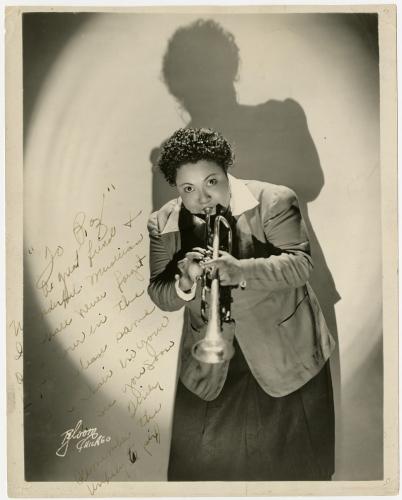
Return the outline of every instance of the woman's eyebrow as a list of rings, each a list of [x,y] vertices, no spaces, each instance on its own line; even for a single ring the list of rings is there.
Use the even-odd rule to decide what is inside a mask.
[[[209,177],[219,175],[215,172],[213,173],[212,173],[208,175],[204,178],[204,181],[208,179]]]
[[[207,175],[203,180],[204,181],[206,181],[209,177],[219,175],[215,172],[212,173]],[[193,184],[189,182],[186,182],[179,184],[176,186],[181,187],[185,185],[189,185],[193,186]]]

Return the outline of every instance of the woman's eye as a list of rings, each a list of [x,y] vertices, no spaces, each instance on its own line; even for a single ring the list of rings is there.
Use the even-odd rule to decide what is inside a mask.
[[[193,191],[193,187],[191,186],[185,186],[184,189],[185,192],[188,193],[192,192]]]
[[[213,178],[208,180],[208,185],[212,185],[210,186],[216,185],[218,181],[216,180],[218,179]]]

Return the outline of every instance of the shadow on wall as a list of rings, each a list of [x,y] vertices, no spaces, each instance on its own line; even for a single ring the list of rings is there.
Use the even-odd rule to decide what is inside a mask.
[[[308,212],[308,203],[317,198],[324,184],[324,177],[317,151],[309,131],[305,114],[301,106],[291,98],[283,101],[270,100],[255,106],[241,105],[237,100],[234,84],[239,70],[239,51],[232,34],[228,33],[218,24],[210,20],[198,20],[188,26],[179,28],[170,39],[163,61],[163,77],[169,91],[189,114],[191,118],[188,127],[207,127],[220,131],[235,148],[234,175],[239,178],[260,180],[289,187],[297,193],[303,216],[309,231],[314,268],[310,281],[318,297],[331,332],[337,341],[337,326],[334,305],[340,298],[320,244],[312,226]],[[154,148],[150,155],[153,171],[153,209],[158,209],[167,201],[177,196],[175,189],[167,184],[156,164],[160,148]],[[336,408],[340,408],[340,375],[339,350],[332,357],[331,364]]]
[[[324,184],[324,177],[316,149],[308,129],[307,120],[302,108],[296,101],[289,99],[282,102],[273,100],[254,106],[241,105],[237,101],[234,85],[239,69],[239,51],[233,36],[213,21],[199,20],[192,24],[178,29],[170,40],[163,61],[163,76],[169,90],[191,117],[188,127],[209,127],[220,131],[234,146],[236,155],[234,173],[239,178],[261,180],[290,187],[297,193],[304,218],[308,227],[315,267],[310,281],[318,296],[332,334],[337,338],[337,329],[334,305],[340,298],[324,255],[309,218],[308,203],[318,197]],[[169,200],[177,196],[174,188],[168,186],[156,164],[160,148],[155,148],[151,153],[151,162],[153,166],[153,206],[155,210]],[[339,358],[336,354],[332,361],[334,384],[339,386]]]

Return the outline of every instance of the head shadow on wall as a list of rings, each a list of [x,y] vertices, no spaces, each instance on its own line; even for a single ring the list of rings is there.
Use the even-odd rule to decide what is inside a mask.
[[[255,105],[244,105],[238,102],[235,87],[240,65],[240,51],[233,36],[215,21],[199,19],[189,25],[178,28],[169,40],[162,62],[163,79],[170,93],[190,117],[187,127],[209,127],[222,133],[234,147],[235,153],[234,175],[239,178],[260,180],[289,187],[297,193],[304,218],[308,227],[315,266],[311,282],[318,296],[331,331],[336,338],[337,332],[334,305],[339,299],[332,276],[308,215],[308,203],[318,197],[324,184],[324,177],[317,151],[309,131],[305,114],[299,103],[289,98],[283,101],[271,100]],[[158,209],[167,201],[177,196],[175,189],[167,184],[157,166],[160,146],[151,151],[150,157],[153,171],[152,182],[153,210]]]

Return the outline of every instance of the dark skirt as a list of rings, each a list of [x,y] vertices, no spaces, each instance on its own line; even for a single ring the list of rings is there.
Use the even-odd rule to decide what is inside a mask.
[[[263,391],[251,373],[239,346],[235,340],[236,354],[230,363],[228,375],[222,392],[215,400],[207,402],[194,395],[179,381],[176,395],[168,475],[168,481],[259,481],[330,480],[334,470],[334,420],[333,397],[329,363],[311,380],[298,390],[286,396],[278,398],[272,397]]]

